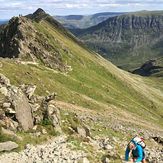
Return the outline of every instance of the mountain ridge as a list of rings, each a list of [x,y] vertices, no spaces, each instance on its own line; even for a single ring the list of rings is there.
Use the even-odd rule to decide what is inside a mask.
[[[73,39],[76,39],[64,28],[63,28],[61,24],[56,21],[48,14],[43,10],[42,9],[38,9],[37,11],[32,14],[28,15],[25,17],[22,16],[18,17],[14,17],[11,19],[7,25],[2,26],[0,36],[1,34],[0,43],[0,53],[1,57],[17,58],[21,58],[26,60],[28,61],[32,61],[36,62],[36,60],[40,60],[42,62],[46,65],[52,68],[56,68],[62,70],[66,70],[66,68],[57,49],[52,46],[48,41],[47,43],[47,38],[39,32],[38,31],[35,27],[32,21],[34,21],[38,23],[42,21],[46,21],[50,23],[56,28],[57,28],[62,32]],[[39,39],[45,40],[44,44],[43,42]]]
[[[90,15],[76,15],[60,16],[54,16],[54,18],[60,22],[63,26],[69,29],[74,29],[79,28],[81,29],[90,27],[98,24],[110,17],[113,17],[114,16],[123,14],[123,12],[101,12],[103,13],[98,13]]]
[[[115,64],[128,70],[132,68],[135,68],[141,65],[148,60],[152,59],[156,59],[156,58],[161,56],[161,43],[163,38],[162,34],[163,24],[163,11],[155,12],[156,11],[150,12],[142,12],[130,13],[110,18],[103,22],[93,27],[85,29],[70,30],[88,45],[92,49],[100,53],[106,58],[110,59]],[[133,66],[128,64],[133,60],[138,62],[133,62]]]

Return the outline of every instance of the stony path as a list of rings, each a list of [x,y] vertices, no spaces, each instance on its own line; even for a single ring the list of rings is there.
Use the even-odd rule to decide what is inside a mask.
[[[84,162],[86,163],[87,161],[86,154],[82,151],[75,151],[71,150],[68,146],[68,144],[66,141],[66,136],[60,136],[49,142],[47,144],[35,146],[31,145],[28,144],[25,150],[22,151],[18,153],[14,152],[10,153],[7,154],[7,153],[0,156],[0,163],[78,163],[79,161]]]

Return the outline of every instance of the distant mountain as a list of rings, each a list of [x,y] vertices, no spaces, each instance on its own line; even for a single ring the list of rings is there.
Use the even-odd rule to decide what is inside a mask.
[[[7,20],[0,20],[0,25],[5,24],[9,21]]]
[[[128,70],[132,70],[140,66],[147,61],[163,57],[163,11],[144,11],[140,12],[135,12],[122,15],[110,18],[103,22],[95,26],[85,29],[76,29],[71,31],[88,45],[92,49],[99,53],[106,58],[110,60],[115,64],[121,68]]]
[[[76,15],[60,16],[54,16],[54,18],[60,22],[65,27],[69,29],[72,29],[81,28],[81,29],[90,27],[98,24],[102,22],[103,21],[104,21],[110,17],[117,16],[117,15],[121,15],[124,13],[118,12],[102,12],[104,13],[99,13],[91,15]]]

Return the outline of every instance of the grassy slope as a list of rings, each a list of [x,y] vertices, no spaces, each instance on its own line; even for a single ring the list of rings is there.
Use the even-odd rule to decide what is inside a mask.
[[[163,114],[162,108],[163,106],[162,100],[163,96],[162,92],[152,87],[151,88],[146,85],[142,78],[133,75],[129,75],[128,73],[118,69],[113,65],[96,54],[88,51],[74,42],[72,39],[67,36],[62,34],[62,32],[54,28],[46,21],[43,21],[39,23],[34,23],[35,27],[40,31],[47,35],[48,40],[51,45],[56,47],[62,55],[63,59],[69,65],[71,65],[73,70],[67,74],[66,74],[49,69],[41,65],[31,65],[17,64],[11,60],[0,60],[3,66],[0,70],[0,72],[4,74],[10,78],[12,83],[16,85],[26,83],[32,83],[37,85],[37,94],[42,95],[47,94],[47,91],[52,92],[54,91],[58,93],[58,99],[70,103],[74,103],[77,105],[82,106],[86,108],[97,110],[101,112],[109,108],[115,112],[115,114],[119,114],[123,110],[136,114],[143,117],[142,119],[162,125],[161,117]],[[68,49],[68,54],[64,49]]]

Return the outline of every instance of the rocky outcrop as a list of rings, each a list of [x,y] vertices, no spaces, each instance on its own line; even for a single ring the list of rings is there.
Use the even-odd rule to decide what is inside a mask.
[[[12,18],[7,25],[4,26],[0,31],[0,57],[7,58],[19,58],[19,59],[24,61],[41,62],[48,67],[60,70],[61,71],[67,71],[67,68],[62,59],[62,57],[59,51],[55,46],[54,44],[49,43],[49,39],[47,35],[42,33],[34,24],[33,21],[37,22],[38,23],[43,20],[47,19],[52,26],[59,28],[66,32],[66,31],[60,24],[47,14],[41,9],[38,9],[37,11],[30,15],[26,17],[21,16]],[[59,42],[56,43],[59,44]]]
[[[12,89],[10,93],[10,101],[12,101],[12,105],[14,109],[16,114],[16,118],[21,126],[23,130],[28,131],[28,130],[33,128],[33,122],[32,111],[27,98],[24,94],[21,89],[16,89],[16,87],[13,91]]]
[[[19,56],[19,42],[17,38],[21,38],[22,40],[22,36],[18,28],[18,27],[20,24],[19,19],[14,17],[14,18],[9,21],[8,25],[5,26],[1,29],[0,34],[0,57],[6,57],[11,58],[15,57],[14,58]]]
[[[6,119],[11,119],[11,117],[15,118],[18,122],[22,129],[26,131],[33,128],[33,119],[31,111],[32,111],[27,98],[21,89],[17,87],[10,85],[10,80],[7,78],[2,74],[0,74],[0,80],[1,90],[0,88],[1,93],[5,95],[9,102],[7,102],[3,103],[2,107],[3,107],[5,115],[6,115],[10,116],[7,118],[6,116]],[[11,126],[12,121],[11,121],[9,126]],[[5,94],[4,92],[5,89]],[[14,125],[14,122],[13,123]]]
[[[5,101],[1,104],[2,106],[1,122],[0,120],[1,125],[8,129],[12,130],[16,130],[20,129],[26,131],[33,129],[35,123],[35,125],[42,123],[43,120],[48,120],[53,123],[52,124],[55,130],[59,132],[61,132],[60,116],[60,112],[59,110],[52,101],[54,101],[56,96],[56,92],[48,96],[44,97],[35,96],[34,94],[36,87],[35,85],[21,85],[20,87],[16,87],[16,86],[10,84],[10,80],[7,78],[2,74],[0,74],[0,91],[5,97]]]

